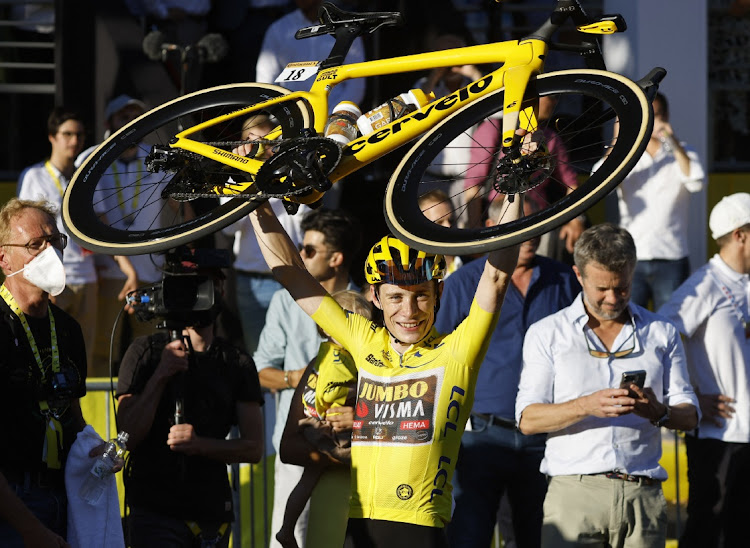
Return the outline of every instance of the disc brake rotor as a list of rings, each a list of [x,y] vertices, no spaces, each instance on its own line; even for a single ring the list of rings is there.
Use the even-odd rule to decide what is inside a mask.
[[[499,193],[512,195],[526,192],[546,181],[555,169],[556,165],[555,159],[549,152],[543,132],[535,132],[534,137],[521,144],[520,156],[514,159],[513,155],[509,154],[504,156],[498,161],[494,175],[491,179],[493,187]]]

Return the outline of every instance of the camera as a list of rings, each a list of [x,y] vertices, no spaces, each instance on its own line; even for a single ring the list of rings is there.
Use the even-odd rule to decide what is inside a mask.
[[[49,382],[44,383],[40,388],[39,399],[47,401],[50,409],[54,412],[66,408],[70,403],[70,401],[77,397],[75,393],[80,381],[80,376],[78,370],[73,366],[61,364],[61,369],[58,371],[49,371],[50,375]]]
[[[225,278],[220,268],[228,268],[231,264],[231,257],[228,250],[190,250],[184,247],[167,254],[162,282],[140,288],[128,294],[126,298],[127,305],[133,309],[137,320],[145,322],[157,319],[186,326],[192,326],[212,321],[218,313],[221,297],[216,292],[215,281]]]

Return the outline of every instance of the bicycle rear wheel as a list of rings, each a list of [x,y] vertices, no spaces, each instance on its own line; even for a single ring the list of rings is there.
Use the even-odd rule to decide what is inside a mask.
[[[237,183],[251,180],[250,174],[230,169],[218,162],[186,151],[170,149],[169,142],[179,131],[215,117],[289,93],[283,87],[250,83],[210,88],[184,96],[151,110],[116,132],[84,160],[66,189],[62,209],[62,218],[68,232],[84,249],[107,254],[131,255],[165,251],[221,229],[258,207],[260,202],[243,197],[219,201],[218,197],[208,198],[214,185],[224,185],[230,178]],[[263,111],[266,128],[278,125],[282,131],[280,139],[299,136],[302,128],[311,127],[310,113],[301,101],[280,104]],[[220,151],[234,148],[260,119],[233,118],[205,129],[189,138],[209,143]],[[148,156],[154,146],[164,149],[170,165],[157,169],[149,165]],[[204,198],[192,200],[191,192]]]
[[[480,253],[513,245],[543,234],[581,214],[609,193],[633,167],[644,151],[652,131],[653,121],[651,106],[643,92],[634,82],[616,74],[593,70],[570,70],[542,75],[529,82],[524,107],[540,99],[540,117],[539,130],[528,136],[536,151],[517,164],[504,157],[500,151],[504,89],[462,108],[422,137],[401,162],[390,181],[386,192],[384,207],[387,224],[394,234],[419,249],[453,255]],[[488,227],[477,223],[477,217],[486,216],[489,203],[497,194],[522,193],[536,204],[535,212],[519,220]],[[450,206],[450,226],[443,226],[433,213],[436,200],[425,196],[436,188],[446,189],[449,199],[441,199]],[[613,143],[612,126],[616,116],[619,120],[619,137]],[[592,173],[593,165],[604,156],[605,147],[609,150],[602,164]]]

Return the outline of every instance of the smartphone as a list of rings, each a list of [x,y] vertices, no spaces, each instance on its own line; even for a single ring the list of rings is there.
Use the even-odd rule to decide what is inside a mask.
[[[629,371],[622,373],[620,388],[629,389],[628,397],[638,398],[634,391],[630,389],[630,385],[634,384],[640,388],[643,389],[646,377],[646,370],[636,370],[632,371]]]

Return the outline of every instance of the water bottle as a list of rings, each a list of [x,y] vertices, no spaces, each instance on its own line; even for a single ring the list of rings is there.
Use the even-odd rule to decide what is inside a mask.
[[[129,435],[125,432],[121,431],[116,438],[107,442],[104,453],[96,460],[80,489],[79,494],[88,504],[95,505],[99,502],[104,492],[107,485],[107,479],[113,472],[115,465],[122,461]]]
[[[674,139],[672,135],[664,133],[660,138],[661,145],[664,151],[667,155],[673,154],[674,148]]]
[[[362,135],[367,135],[397,119],[413,112],[435,99],[434,93],[427,94],[419,89],[413,89],[409,91],[391,99],[359,117],[357,125]]]
[[[324,136],[341,144],[346,145],[357,137],[357,119],[362,115],[361,111],[357,105],[349,101],[343,101],[334,108],[325,128],[324,132]]]

